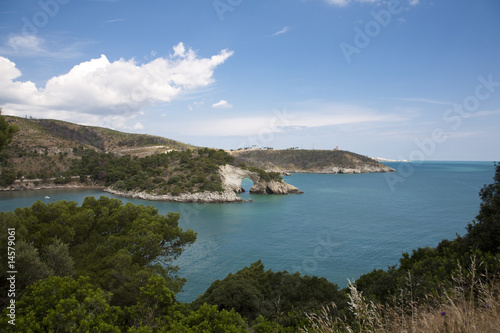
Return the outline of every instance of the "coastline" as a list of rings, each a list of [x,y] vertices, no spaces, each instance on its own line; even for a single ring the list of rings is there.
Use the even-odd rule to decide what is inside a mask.
[[[333,167],[329,167],[321,169],[310,170],[294,169],[266,169],[266,171],[271,172],[278,172],[284,175],[295,173],[321,174],[352,174],[375,173],[389,173],[396,172],[396,170],[390,167],[384,165],[383,167],[368,167],[370,166],[359,168],[349,168]]]
[[[0,188],[0,191],[32,191],[48,189],[96,189],[122,197],[131,198],[135,198],[150,201],[159,201],[185,203],[243,203],[247,201],[237,196],[233,188],[228,187],[222,192],[210,192],[210,191],[191,193],[184,193],[176,196],[169,194],[163,194],[161,195],[138,191],[120,191],[100,185],[95,185],[88,179],[86,183],[81,183],[78,177],[72,177],[72,181],[65,184],[58,184],[54,183],[55,177],[47,180],[37,179],[27,179],[17,180],[12,184],[4,188]],[[267,170],[279,172],[284,175],[288,175],[292,173],[319,174],[349,174],[378,173],[395,172],[397,171],[387,166],[382,167],[346,168],[331,167],[319,170]],[[274,190],[269,193],[265,187],[271,185],[277,185],[271,182],[262,188],[256,188],[253,193],[258,194],[275,194],[279,195],[297,193],[303,193],[292,185],[285,183],[287,186],[280,183],[276,186],[269,186]]]
[[[209,191],[193,193],[186,193],[175,196],[168,194],[162,195],[152,194],[144,192],[134,191],[119,191],[108,187],[103,189],[104,192],[110,193],[118,196],[130,198],[134,198],[151,201],[161,201],[185,203],[241,203],[246,201],[237,196],[235,192],[230,190],[226,190],[223,192],[209,192]]]
[[[96,185],[87,183],[83,184],[78,181],[73,181],[69,183],[65,184],[56,184],[52,181],[53,182],[47,182],[40,179],[25,179],[21,180],[17,180],[12,184],[6,187],[2,188],[0,186],[0,191],[6,192],[11,191],[33,191],[49,189],[62,189],[60,190],[69,189],[104,189],[104,186]]]

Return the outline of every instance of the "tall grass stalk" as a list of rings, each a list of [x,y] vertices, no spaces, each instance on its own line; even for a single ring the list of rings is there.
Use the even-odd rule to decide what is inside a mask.
[[[354,315],[354,321],[349,321],[345,318],[339,318],[336,304],[323,308],[320,313],[308,314],[309,326],[302,328],[302,332],[324,333],[329,332],[393,332],[397,333],[430,332],[464,333],[475,332],[500,332],[500,310],[499,301],[500,281],[498,275],[480,274],[478,269],[484,264],[476,262],[476,258],[472,256],[469,268],[465,269],[458,263],[456,274],[452,278],[453,284],[451,288],[436,291],[435,295],[428,295],[425,302],[418,303],[413,300],[413,291],[412,276],[408,273],[406,288],[402,290],[393,305],[380,305],[366,299],[353,283],[349,282],[349,305],[348,310]]]

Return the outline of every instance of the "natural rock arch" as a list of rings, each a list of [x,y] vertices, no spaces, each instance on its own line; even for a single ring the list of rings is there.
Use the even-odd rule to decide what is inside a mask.
[[[220,172],[222,183],[223,188],[226,190],[231,190],[235,192],[235,193],[239,193],[243,192],[241,185],[242,180],[245,178],[249,178],[254,182],[254,186],[252,188],[260,181],[260,177],[257,173],[246,170],[228,164],[220,167]]]
[[[265,194],[278,194],[303,193],[295,187],[284,182],[279,182],[274,180],[268,181],[262,180],[258,173],[243,169],[227,164],[228,165],[221,166],[219,171],[221,178],[224,190],[230,190],[239,193],[243,192],[241,185],[241,183],[244,178],[249,178],[255,183],[250,190],[250,193]]]
[[[251,188],[255,185],[255,182],[249,178],[245,177],[246,178],[243,178],[241,182],[241,186],[242,192],[250,192]]]

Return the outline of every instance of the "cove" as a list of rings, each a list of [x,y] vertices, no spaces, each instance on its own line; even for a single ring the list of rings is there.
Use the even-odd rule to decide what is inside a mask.
[[[424,162],[414,165],[414,172],[392,189],[388,184],[384,174],[293,174],[284,180],[304,191],[302,195],[259,195],[246,192],[239,194],[245,200],[250,199],[254,202],[239,204],[206,204],[157,202],[120,198],[124,202],[155,206],[163,215],[170,211],[181,212],[180,227],[191,228],[198,233],[198,239],[191,247],[187,248],[175,263],[181,267],[177,275],[187,279],[183,292],[178,295],[179,301],[192,301],[213,283],[261,258],[267,269],[275,271],[285,270],[304,274],[322,276],[342,287],[346,286],[348,278],[352,280],[369,271],[397,264],[402,252],[419,247],[434,246],[441,240],[454,238],[456,234],[464,235],[466,226],[478,213],[480,201],[478,194],[483,185],[491,183],[494,172],[493,162]],[[94,190],[49,190],[45,191],[13,192],[0,193],[0,210],[5,211],[31,205],[37,200],[45,201],[70,200],[81,203],[87,195],[115,197],[110,194]],[[242,185],[247,191],[249,184],[250,180],[245,179]],[[386,163],[397,171],[399,163]]]

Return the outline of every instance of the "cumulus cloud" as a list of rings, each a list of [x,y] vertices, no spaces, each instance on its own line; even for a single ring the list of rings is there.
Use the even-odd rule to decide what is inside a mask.
[[[170,102],[181,95],[209,85],[214,82],[213,74],[216,67],[224,63],[234,52],[223,50],[218,54],[208,58],[201,58],[191,49],[186,49],[181,42],[173,48],[174,53],[168,57],[155,59],[147,63],[139,64],[133,59],[129,60],[121,59],[112,62],[104,55],[76,65],[68,73],[49,79],[44,87],[37,87],[31,82],[16,81],[22,74],[13,62],[6,58],[0,56],[0,103],[7,114],[24,116],[27,110],[32,110],[27,114],[42,118],[52,117],[72,121],[82,119],[102,125],[104,119],[115,122],[112,127],[117,128],[116,124],[121,125],[140,114],[146,106],[161,102]]]
[[[217,108],[228,109],[233,107],[233,105],[232,105],[225,100],[222,100],[212,105],[213,108]]]

